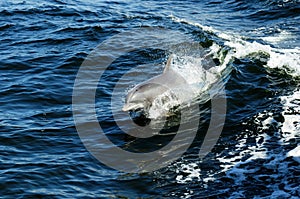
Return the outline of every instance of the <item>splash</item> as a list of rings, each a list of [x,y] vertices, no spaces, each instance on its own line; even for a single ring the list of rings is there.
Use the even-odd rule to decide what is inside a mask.
[[[152,119],[157,119],[161,117],[169,114],[171,109],[175,107],[179,107],[182,108],[200,100],[204,102],[210,98],[207,96],[207,92],[211,87],[215,83],[222,78],[222,71],[219,65],[216,65],[212,58],[220,48],[220,46],[214,45],[207,49],[203,49],[198,43],[196,48],[193,43],[187,44],[180,45],[180,49],[176,48],[170,50],[173,54],[173,60],[171,64],[171,68],[183,77],[188,84],[180,86],[179,87],[166,92],[161,95],[157,96],[149,110],[148,117]]]

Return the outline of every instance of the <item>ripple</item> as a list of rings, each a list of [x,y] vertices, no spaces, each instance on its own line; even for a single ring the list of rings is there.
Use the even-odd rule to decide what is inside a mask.
[[[158,198],[255,198],[290,198],[299,196],[299,95],[299,7],[299,0],[229,1],[212,0],[204,1],[135,1],[98,1],[90,2],[78,0],[74,1],[56,0],[47,1],[17,0],[0,2],[0,71],[0,101],[1,105],[0,124],[0,189],[3,197],[12,198]],[[72,90],[77,71],[88,54],[100,43],[118,33],[136,27],[158,27],[180,31],[207,47],[216,47],[214,57],[218,59],[220,65],[224,64],[228,111],[225,128],[215,148],[203,159],[199,159],[198,154],[210,120],[210,100],[201,105],[201,119],[197,135],[192,145],[182,157],[167,167],[151,173],[141,174],[126,174],[111,169],[96,160],[86,149],[78,136],[72,115]],[[154,69],[148,66],[164,62],[167,52],[157,49],[140,49],[116,60],[103,82],[104,91],[97,92],[97,113],[109,136],[118,145],[134,152],[149,151],[169,143],[176,134],[176,128],[169,128],[167,134],[160,134],[147,141],[127,136],[117,128],[109,111],[111,93],[115,81],[127,70],[139,64],[145,66],[136,75],[123,81],[123,87],[133,84],[131,80],[144,81],[142,74],[158,74],[159,68]],[[172,121],[168,127],[176,126],[179,121]]]

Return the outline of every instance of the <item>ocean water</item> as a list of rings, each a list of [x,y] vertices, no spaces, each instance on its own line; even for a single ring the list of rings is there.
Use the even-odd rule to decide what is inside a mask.
[[[265,0],[243,1],[239,0],[167,1],[124,1],[55,0],[43,1],[0,0],[0,112],[0,198],[295,198],[300,198],[300,0]],[[182,122],[197,121],[200,125],[181,133],[197,132],[185,153],[171,162],[154,171],[141,173],[128,173],[111,168],[93,156],[85,146],[77,130],[78,124],[74,120],[74,86],[78,73],[93,50],[120,35],[122,39],[116,40],[118,46],[134,48],[129,52],[116,58],[118,49],[110,48],[105,49],[105,54],[116,59],[103,74],[97,88],[95,104],[97,118],[104,132],[117,147],[137,153],[146,153],[157,150],[172,141],[178,130],[178,115],[167,119],[166,132],[144,139],[125,134],[122,129],[135,133],[135,129],[125,125],[131,118],[121,110],[127,92],[137,84],[161,73],[169,55],[176,54],[173,66],[189,83],[197,83],[196,94],[206,93],[217,82],[223,82],[226,95],[226,118],[220,137],[210,152],[203,159],[198,156],[212,116],[212,102],[209,95],[196,96],[197,111],[189,106],[185,107],[191,114]],[[208,53],[213,59],[215,65],[208,68],[205,62],[198,67],[199,59]],[[164,106],[161,101],[157,101],[155,109],[151,112],[153,117],[159,117]],[[149,37],[144,30],[153,30],[160,36]],[[166,30],[176,32],[181,36],[166,34]],[[122,157],[117,157],[119,162],[122,168]],[[198,110],[201,117],[195,117]],[[161,125],[158,118],[157,126]]]

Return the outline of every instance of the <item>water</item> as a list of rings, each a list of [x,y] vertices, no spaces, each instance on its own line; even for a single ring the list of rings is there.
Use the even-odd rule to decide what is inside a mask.
[[[0,151],[1,157],[0,194],[1,198],[37,198],[41,197],[68,198],[278,198],[299,198],[300,165],[300,102],[299,88],[300,74],[300,29],[300,4],[299,0],[223,1],[218,0],[192,1],[82,1],[55,0],[51,1],[2,1],[0,3],[0,66],[1,70],[0,83],[0,100],[1,104],[0,125]],[[75,128],[72,112],[72,93],[76,75],[83,61],[97,45],[117,34],[141,27],[158,27],[181,32],[206,47],[217,49],[215,55],[220,62],[221,79],[225,82],[225,88],[227,99],[227,112],[225,125],[218,143],[204,159],[200,159],[198,155],[203,137],[209,123],[210,113],[210,100],[205,98],[200,104],[201,118],[197,136],[187,152],[174,162],[159,170],[142,174],[128,174],[111,169],[94,158],[83,145]],[[116,126],[109,110],[112,87],[124,73],[138,65],[134,78],[126,78],[122,85],[127,91],[137,83],[161,73],[170,50],[154,49],[140,49],[120,57],[112,65],[103,80],[96,97],[97,117],[114,143],[130,151],[148,152],[170,142],[175,133],[172,128],[165,134],[146,140],[124,135]],[[118,106],[122,105],[126,92],[118,92]],[[117,119],[123,121],[129,120],[123,114]]]

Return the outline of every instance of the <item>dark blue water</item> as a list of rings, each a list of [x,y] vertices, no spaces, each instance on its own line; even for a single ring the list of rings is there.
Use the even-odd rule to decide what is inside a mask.
[[[217,198],[300,198],[300,52],[300,2],[296,0],[263,0],[247,1],[235,0],[225,1],[215,0],[193,1],[82,1],[57,0],[45,1],[11,1],[0,0],[0,112],[0,198]],[[162,169],[141,174],[128,174],[110,168],[93,157],[84,146],[76,130],[72,112],[72,99],[73,87],[78,70],[85,59],[97,45],[120,33],[143,27],[157,27],[177,31],[192,38],[206,48],[217,46],[218,52],[214,55],[216,60],[225,67],[220,78],[224,81],[227,100],[227,108],[226,121],[220,138],[211,152],[202,160],[198,155],[203,136],[209,122],[210,100],[202,102],[200,108],[203,114],[195,141],[183,156]],[[177,129],[170,128],[171,136],[156,136],[153,140],[135,139],[122,134],[113,121],[109,107],[112,87],[125,72],[137,65],[144,65],[143,69],[138,71],[136,77],[127,79],[123,86],[128,90],[135,84],[161,72],[161,68],[169,53],[162,49],[139,49],[117,59],[106,73],[108,78],[104,78],[97,93],[97,117],[112,141],[121,147],[141,153],[169,142]],[[157,66],[154,71],[148,64]],[[125,97],[125,91],[120,96]],[[176,42],[180,43],[180,37]]]

